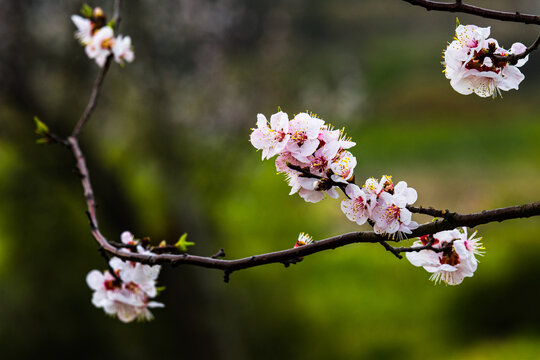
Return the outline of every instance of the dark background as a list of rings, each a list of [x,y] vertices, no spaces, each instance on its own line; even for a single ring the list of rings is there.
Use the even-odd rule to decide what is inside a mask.
[[[456,94],[441,72],[441,52],[453,36],[456,14],[429,12],[398,0],[182,1],[123,1],[120,33],[132,36],[136,60],[122,68],[114,63],[107,77],[98,108],[81,136],[97,197],[101,229],[108,238],[116,241],[123,230],[173,243],[185,231],[196,245],[190,252],[208,256],[223,246],[229,259],[291,247],[302,230],[319,239],[358,229],[339,210],[339,201],[329,199],[314,205],[288,194],[289,189],[270,161],[264,163],[248,141],[258,111],[269,116],[280,107],[290,115],[309,109],[340,129],[343,125],[358,144],[351,150],[358,160],[357,180],[389,174],[415,188],[420,196],[416,204],[466,212],[537,201],[540,193],[539,53],[534,53],[522,70],[526,76],[518,91],[505,92],[504,98],[490,99]],[[58,146],[36,146],[32,118],[36,114],[58,134],[68,135],[86,105],[98,68],[73,38],[75,28],[69,17],[80,9],[82,1],[0,1],[0,285],[0,352],[5,359],[68,354],[81,358],[290,359],[458,359],[538,359],[540,351],[539,219],[515,220],[478,227],[487,249],[476,274],[457,287],[431,284],[426,271],[394,258],[380,246],[361,244],[313,255],[293,267],[270,265],[234,273],[227,285],[218,271],[190,267],[164,268],[159,282],[168,289],[156,299],[167,306],[154,311],[156,319],[149,323],[123,324],[93,307],[85,276],[91,270],[105,265],[89,232],[83,195],[70,152]],[[458,15],[462,24],[492,25],[492,35],[507,48],[516,40],[530,45],[538,34],[538,27]],[[473,3],[502,10],[540,13],[538,1],[485,1]],[[89,2],[111,13],[112,1]]]

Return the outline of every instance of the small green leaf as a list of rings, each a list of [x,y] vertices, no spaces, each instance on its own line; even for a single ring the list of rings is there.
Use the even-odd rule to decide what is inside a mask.
[[[50,138],[40,138],[36,140],[36,144],[49,144],[51,142]]]
[[[41,136],[48,136],[50,133],[49,129],[46,124],[45,124],[36,116],[34,116],[34,120],[36,125],[35,133]]]
[[[115,26],[115,21],[114,19],[110,21],[107,23],[107,27],[108,26],[114,30]]]
[[[195,243],[186,241],[187,235],[187,233],[184,233],[179,239],[175,246],[176,247],[182,252],[187,252],[189,246],[191,246],[195,245]]]
[[[166,289],[166,287],[164,286],[158,286],[160,287],[156,287],[156,291],[157,295],[158,295]]]
[[[460,22],[458,18],[456,16],[456,28],[460,26]]]
[[[88,4],[84,3],[80,11],[83,17],[87,18],[91,18],[93,13],[93,10]]]

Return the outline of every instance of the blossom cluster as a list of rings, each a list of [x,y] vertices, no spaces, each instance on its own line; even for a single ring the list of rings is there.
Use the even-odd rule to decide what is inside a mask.
[[[362,188],[354,184],[347,185],[345,191],[348,198],[343,200],[341,204],[341,209],[348,219],[361,225],[368,221],[373,225],[374,232],[380,234],[393,234],[393,237],[402,238],[404,234],[409,234],[418,227],[418,223],[412,220],[412,213],[405,207],[414,203],[417,199],[417,193],[415,189],[408,187],[407,183],[403,181],[398,182],[395,187],[390,176],[384,175],[380,180],[373,178],[368,178]]]
[[[96,307],[101,308],[109,315],[115,315],[123,322],[130,322],[134,320],[150,320],[154,317],[148,308],[165,307],[162,303],[149,300],[157,295],[156,281],[161,268],[159,265],[151,266],[124,260],[114,257],[109,260],[110,269],[103,272],[92,270],[86,277],[87,284],[93,291],[92,302]],[[136,248],[137,253],[149,255],[153,254],[142,246],[128,231],[121,234],[121,240],[124,245]]]
[[[480,242],[481,238],[475,238],[476,232],[468,238],[467,230],[464,226],[462,229],[457,229],[439,232],[433,235],[424,236],[414,243],[412,248],[425,246],[429,244],[434,248],[441,250],[437,252],[429,249],[406,253],[407,259],[415,266],[422,266],[427,271],[432,273],[430,279],[436,283],[443,282],[450,285],[457,285],[461,283],[465,277],[472,277],[477,268],[478,261],[474,255],[482,255],[483,246]]]
[[[316,203],[323,199],[325,193],[334,198],[339,197],[336,184],[346,184],[353,179],[354,169],[357,163],[356,158],[347,150],[356,144],[345,137],[343,130],[335,130],[320,119],[313,115],[306,113],[299,113],[291,121],[285,112],[280,111],[271,116],[269,125],[265,115],[257,114],[257,129],[253,129],[250,140],[254,148],[262,150],[262,159],[269,159],[278,154],[275,163],[278,172],[286,175],[287,181],[291,189],[290,194],[298,193],[305,201]]]
[[[451,85],[458,93],[466,95],[474,93],[482,97],[496,96],[501,90],[506,91],[513,89],[517,90],[524,76],[518,68],[527,62],[528,55],[513,65],[506,59],[510,55],[518,55],[526,52],[526,47],[521,43],[514,43],[509,51],[499,46],[498,41],[490,37],[490,27],[483,28],[472,25],[459,25],[456,29],[454,40],[448,46],[444,53],[445,76],[449,79]]]
[[[85,52],[90,59],[94,59],[99,66],[103,67],[108,57],[112,54],[116,62],[120,64],[124,64],[124,62],[132,62],[134,59],[134,54],[132,49],[131,38],[128,36],[123,37],[122,35],[114,36],[113,23],[107,24],[105,16],[100,8],[96,7],[93,11],[84,17],[77,15],[73,15],[71,19],[77,28],[75,36],[85,48]]]
[[[263,160],[278,155],[275,162],[278,172],[286,174],[287,181],[291,189],[290,194],[298,193],[307,202],[317,202],[323,199],[325,191],[330,197],[339,198],[338,189],[344,190],[348,198],[342,201],[341,209],[349,219],[361,225],[370,219],[373,223],[375,232],[382,234],[395,234],[399,237],[418,227],[417,223],[411,220],[412,213],[405,207],[416,202],[417,194],[415,190],[408,187],[406,182],[399,182],[395,187],[390,176],[383,176],[380,181],[369,177],[362,189],[354,184],[354,169],[357,163],[356,158],[347,150],[355,145],[341,130],[335,130],[322,120],[307,113],[299,113],[290,121],[286,113],[280,111],[270,117],[270,126],[264,114],[257,114],[257,128],[253,130],[250,140],[254,147],[261,150]]]

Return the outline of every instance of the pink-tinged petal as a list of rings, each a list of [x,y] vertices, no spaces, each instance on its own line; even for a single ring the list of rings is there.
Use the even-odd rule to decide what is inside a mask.
[[[510,53],[517,55],[524,53],[527,49],[527,48],[524,44],[517,42],[513,44],[510,49]]]
[[[107,296],[107,292],[103,290],[104,291],[97,291],[93,293],[91,301],[94,306],[98,308],[104,308],[105,312],[109,314],[114,314],[114,305],[113,301],[109,300]]]
[[[453,245],[456,252],[459,255],[460,261],[466,261],[470,258],[475,256],[474,255],[472,251],[468,250],[465,244],[465,240],[456,240],[458,241],[454,241]]]
[[[121,235],[121,239],[122,243],[126,244],[130,244],[134,239],[134,238],[133,234],[128,231],[124,231]]]
[[[458,270],[458,268],[454,266],[447,264],[443,264],[439,266],[439,270],[442,271],[450,272],[454,272]]]
[[[70,17],[72,21],[78,29],[75,36],[79,40],[81,44],[85,45],[91,41],[92,35],[91,29],[92,25],[90,20],[77,15],[74,15]]]
[[[416,252],[406,252],[406,258],[410,261],[412,265],[419,267],[425,267],[423,266],[434,267],[438,267],[440,264],[440,256],[436,252],[427,250],[423,250]],[[419,242],[414,242],[417,247],[423,245]]]
[[[289,123],[288,114],[281,111],[277,113],[272,115],[270,120],[271,128],[275,130],[283,130],[286,134],[289,130]]]
[[[489,37],[490,33],[490,27],[480,28],[482,27],[477,27],[476,31],[478,32],[481,37],[487,39]]]
[[[153,301],[150,301],[147,305],[148,307],[153,308],[162,308],[166,306],[162,303]]]
[[[258,115],[257,113],[257,127],[260,129],[268,129],[268,122],[264,114],[259,113]]]
[[[419,225],[418,223],[414,221],[411,221],[407,224],[401,224],[399,230],[400,231],[406,234],[411,234],[413,229],[414,230],[416,229],[420,226]]]
[[[412,217],[412,213],[409,210],[405,208],[401,208],[400,211],[400,219],[399,219],[404,225],[408,225],[411,221]]]
[[[484,59],[484,60],[482,64],[487,67],[491,67],[493,64],[493,60],[492,62],[491,58],[487,57],[485,58]]]
[[[473,93],[474,92],[474,88],[470,77],[466,77],[468,78],[464,78],[452,79],[450,83],[453,89],[457,92],[463,95],[468,95]]]
[[[105,282],[104,276],[100,271],[96,270],[91,270],[88,274],[86,278],[86,281],[88,285],[91,289],[96,291],[100,290],[104,288],[104,280]]]
[[[514,66],[508,65],[501,71],[501,81],[496,85],[502,90],[507,91],[512,89],[518,90],[519,85],[524,78],[525,77],[518,68]]]
[[[447,277],[444,279],[442,280],[444,281],[449,285],[457,285],[461,284],[464,278],[463,274],[460,272],[451,272],[453,273],[449,273]]]
[[[339,194],[336,189],[336,187],[333,187],[326,191],[326,192],[329,196],[335,199],[339,198]]]
[[[316,203],[320,201],[324,198],[324,193],[320,191],[312,191],[304,189],[299,190],[299,195],[307,202]]]
[[[109,265],[115,270],[121,270],[125,268],[128,264],[117,257],[114,257],[109,260]]]
[[[510,50],[510,53],[518,55],[523,53],[526,51],[527,47],[523,44],[518,42],[513,44]],[[514,66],[520,67],[526,63],[528,60],[529,56],[528,54],[525,58],[518,60],[517,64]]]
[[[346,187],[345,191],[347,195],[348,196],[353,199],[359,197],[364,197],[364,193],[362,189],[358,186],[355,184],[350,184]]]
[[[315,186],[317,185],[318,181],[313,178],[305,177],[298,177],[298,182],[303,189],[308,190],[315,190]]]
[[[452,241],[460,238],[460,233],[458,230],[454,229],[455,230],[442,231],[435,234],[434,233],[434,238],[440,241],[440,242],[444,242],[448,243]]]
[[[360,199],[346,199],[342,201],[341,205],[341,209],[348,219],[360,225],[364,224],[368,218],[368,213],[366,209],[360,198]]]
[[[438,272],[439,268],[439,265],[441,264],[437,264],[437,266],[424,266],[424,268],[427,272],[431,273],[435,273]]]
[[[259,129],[255,129],[251,134],[250,137],[250,141],[255,148],[258,149],[262,149],[266,146],[267,142],[267,138],[263,132]]]
[[[355,146],[356,144],[355,142],[346,140],[341,140],[340,143],[342,149],[348,149]]]
[[[309,140],[306,140],[302,146],[301,146],[299,151],[301,156],[306,157],[312,155],[316,150],[320,143],[321,142],[317,139],[313,139]]]
[[[128,323],[134,320],[137,316],[137,310],[135,309],[131,306],[122,305],[118,305],[117,308],[117,313],[116,313],[119,320],[125,323]]]
[[[339,142],[335,141],[328,143],[319,150],[316,152],[321,151],[321,155],[323,156],[329,161],[335,157],[340,147],[340,146]]]

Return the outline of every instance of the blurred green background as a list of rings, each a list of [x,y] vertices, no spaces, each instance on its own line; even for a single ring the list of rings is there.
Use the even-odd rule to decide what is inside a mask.
[[[98,108],[81,136],[97,197],[102,230],[109,239],[118,240],[122,231],[173,242],[185,231],[196,245],[190,252],[208,256],[223,246],[229,259],[291,247],[302,230],[319,239],[359,229],[340,212],[339,201],[329,199],[314,205],[288,194],[289,189],[270,161],[263,162],[247,140],[259,112],[270,116],[279,106],[291,115],[309,109],[337,127],[344,127],[356,142],[357,180],[391,173],[396,181],[405,180],[420,193],[417,204],[466,212],[531,202],[540,199],[539,53],[534,53],[522,70],[526,76],[519,89],[494,100],[456,94],[441,72],[441,52],[453,35],[456,14],[429,12],[401,1],[321,0],[271,1],[227,0],[184,0],[176,1],[123,1],[121,33],[132,36],[137,60],[123,68],[113,63]],[[68,354],[81,358],[290,359],[540,359],[540,234],[540,219],[516,220],[478,227],[487,249],[475,276],[457,287],[432,285],[425,270],[396,259],[378,245],[354,245],[310,256],[288,269],[276,264],[233,273],[228,285],[219,271],[190,267],[164,268],[159,282],[168,289],[158,298],[167,308],[154,310],[154,322],[123,324],[93,307],[85,276],[92,269],[105,267],[89,232],[83,196],[70,153],[58,146],[36,146],[32,118],[36,114],[61,136],[69,133],[85,106],[98,69],[73,38],[74,27],[68,18],[82,7],[81,1],[34,1],[0,0],[0,235],[0,353],[6,359]],[[458,15],[462,24],[492,25],[492,33],[507,49],[515,40],[530,44],[538,34],[537,27]],[[503,10],[540,14],[538,1],[483,1],[473,3]],[[113,1],[91,2],[110,13]]]

